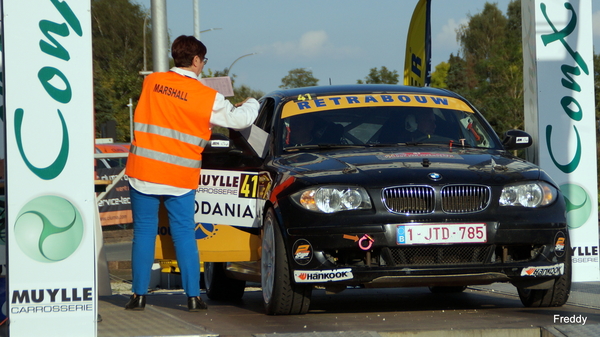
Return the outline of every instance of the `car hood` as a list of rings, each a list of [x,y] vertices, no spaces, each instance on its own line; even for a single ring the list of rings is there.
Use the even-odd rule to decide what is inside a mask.
[[[463,183],[494,185],[501,185],[516,181],[540,179],[541,171],[539,167],[529,162],[512,156],[503,151],[480,149],[470,149],[439,147],[408,147],[404,147],[352,149],[320,151],[287,154],[275,160],[275,164],[284,171],[288,171],[300,179],[313,183],[325,183],[364,184],[386,186],[404,184],[432,183],[436,181],[440,184]],[[432,174],[436,174],[440,177],[436,180]]]

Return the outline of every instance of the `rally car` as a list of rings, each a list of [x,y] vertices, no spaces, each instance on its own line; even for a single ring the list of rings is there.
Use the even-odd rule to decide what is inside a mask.
[[[350,85],[313,87],[275,91],[261,98],[260,113],[251,132],[215,135],[203,158],[203,172],[230,172],[231,176],[208,177],[201,187],[204,192],[223,195],[230,188],[235,197],[258,200],[250,206],[224,202],[220,204],[205,196],[198,205],[200,222],[209,227],[205,216],[229,215],[249,222],[236,228],[257,241],[248,257],[222,261],[210,254],[202,255],[208,297],[215,300],[238,298],[243,296],[245,281],[261,282],[266,314],[302,314],[308,312],[313,288],[318,287],[337,292],[353,287],[428,287],[434,292],[461,292],[466,286],[506,282],[514,284],[524,306],[561,306],[568,300],[571,283],[571,261],[564,199],[555,182],[539,167],[514,155],[516,150],[531,146],[532,138],[524,131],[508,130],[501,140],[475,107],[458,95],[447,90],[390,85]],[[206,187],[221,180],[221,187]]]

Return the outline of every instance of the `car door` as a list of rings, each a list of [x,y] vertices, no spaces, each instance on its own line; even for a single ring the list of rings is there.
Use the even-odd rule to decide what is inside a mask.
[[[239,131],[228,129],[227,134],[214,133],[209,144],[204,150],[200,182],[196,192],[195,205],[196,238],[202,262],[257,261],[259,256],[261,218],[267,190],[271,180],[269,174],[261,170],[262,164],[270,138],[267,132],[257,124],[263,125],[272,116],[274,105],[272,99],[262,100],[257,121],[250,128]],[[168,225],[168,218],[164,210],[160,216],[160,223],[155,258],[160,259],[174,259],[175,255]]]

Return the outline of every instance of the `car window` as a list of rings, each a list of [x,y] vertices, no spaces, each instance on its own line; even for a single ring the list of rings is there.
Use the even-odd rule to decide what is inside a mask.
[[[385,102],[381,100],[382,95],[355,95],[357,96],[321,97],[318,102],[303,102],[289,101],[283,107],[280,126],[280,140],[282,149],[312,145],[345,145],[368,146],[397,144],[412,145],[421,143],[484,148],[500,148],[499,141],[496,135],[482,117],[459,99],[448,97],[429,98],[428,104],[423,104],[413,97],[408,103],[397,99],[395,102]],[[342,104],[346,101],[363,103]],[[434,102],[444,102],[447,104],[438,104]]]
[[[272,119],[274,110],[274,100],[270,98],[266,98],[261,104],[258,116],[254,124],[263,130],[269,133],[269,127],[271,124]]]

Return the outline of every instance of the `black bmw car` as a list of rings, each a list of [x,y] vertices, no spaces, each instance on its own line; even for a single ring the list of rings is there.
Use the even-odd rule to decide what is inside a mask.
[[[208,147],[203,165],[207,167],[261,172],[264,178],[261,187],[260,225],[248,230],[260,237],[259,260],[227,263],[205,263],[205,276],[208,296],[214,300],[242,296],[245,280],[260,280],[267,314],[302,314],[308,311],[313,287],[321,287],[335,293],[351,287],[428,287],[434,292],[462,292],[466,286],[508,282],[516,286],[524,306],[561,306],[568,300],[571,283],[571,262],[564,200],[555,182],[539,167],[513,155],[514,150],[531,146],[532,138],[523,131],[509,129],[501,140],[475,107],[458,95],[447,90],[390,85],[353,85],[314,87],[274,91],[261,99],[261,109],[254,126],[268,134],[259,150],[251,151],[240,135],[232,131],[228,137],[235,144],[226,151]]]

